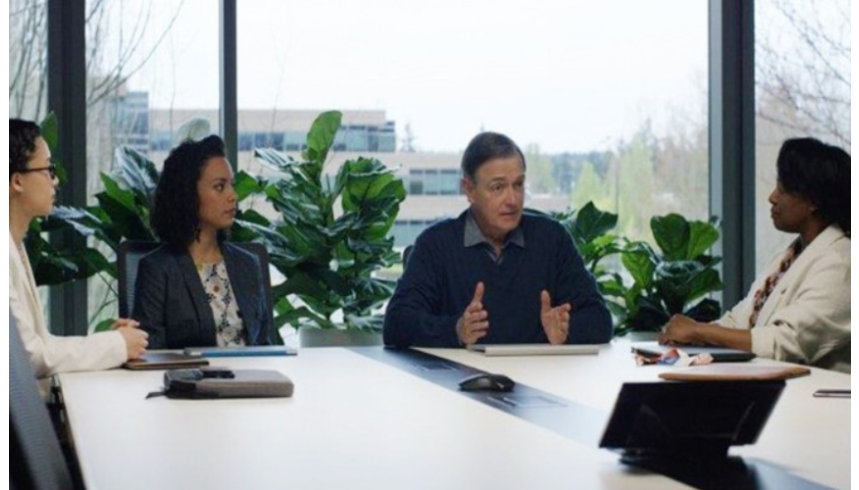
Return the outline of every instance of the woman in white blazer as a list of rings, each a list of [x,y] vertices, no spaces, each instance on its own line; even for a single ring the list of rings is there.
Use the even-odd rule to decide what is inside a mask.
[[[778,184],[769,197],[773,224],[780,231],[799,234],[786,252],[775,260],[761,277],[753,284],[747,297],[715,323],[700,323],[681,315],[672,316],[660,337],[661,342],[705,344],[730,347],[754,352],[757,356],[850,372],[850,155],[843,150],[811,138],[788,139],[781,148],[777,161]]]
[[[117,321],[112,331],[83,336],[56,336],[51,334],[46,325],[32,270],[24,245],[24,239],[32,218],[49,215],[53,207],[57,182],[48,146],[35,123],[16,119],[9,119],[10,185],[10,270],[9,299],[10,309],[27,352],[38,376],[43,377],[60,372],[104,369],[118,366],[128,359],[141,357],[147,344],[147,334],[136,327],[137,323],[131,320],[121,319]]]

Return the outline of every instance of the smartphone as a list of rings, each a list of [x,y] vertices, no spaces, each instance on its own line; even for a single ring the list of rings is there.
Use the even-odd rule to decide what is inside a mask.
[[[851,398],[851,390],[847,389],[820,389],[815,391],[813,395],[814,397],[841,398]]]

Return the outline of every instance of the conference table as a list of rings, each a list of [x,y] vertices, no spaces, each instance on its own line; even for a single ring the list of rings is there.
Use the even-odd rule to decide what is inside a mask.
[[[212,365],[280,370],[296,384],[291,398],[192,400],[145,397],[161,388],[164,371],[110,371],[59,374],[59,382],[84,483],[89,489],[366,488],[422,489],[689,488],[679,480],[619,462],[618,453],[597,447],[622,383],[659,381],[658,374],[671,366],[636,366],[627,341],[618,338],[592,355],[492,357],[462,349],[427,349],[396,351],[379,347],[302,348],[296,356],[211,358]],[[761,488],[848,488],[850,484],[850,399],[814,398],[817,388],[850,389],[850,375],[812,368],[812,375],[789,380],[756,444],[733,447],[729,452],[754,468]],[[514,392],[531,393],[529,413],[539,413],[539,418],[521,417],[501,396],[458,392],[456,381],[466,374],[480,371],[503,373],[517,382]],[[752,364],[779,364],[775,361],[755,359]]]

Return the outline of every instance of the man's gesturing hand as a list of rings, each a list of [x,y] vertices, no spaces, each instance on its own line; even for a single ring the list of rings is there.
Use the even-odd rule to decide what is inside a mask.
[[[487,334],[489,324],[487,311],[483,308],[482,301],[484,290],[484,284],[478,281],[473,298],[456,324],[456,331],[461,343],[465,345],[470,345],[475,343]]]
[[[551,299],[548,291],[544,290],[541,293],[541,322],[548,339],[551,344],[561,344],[565,342],[568,336],[571,306],[568,302],[551,308]]]

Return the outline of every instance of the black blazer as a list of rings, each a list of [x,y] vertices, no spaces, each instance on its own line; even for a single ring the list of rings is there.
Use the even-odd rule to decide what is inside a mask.
[[[141,323],[141,328],[149,333],[149,349],[176,349],[191,347],[217,345],[214,317],[196,267],[187,250],[177,251],[165,244],[145,255],[141,260],[135,286],[135,298],[132,317]],[[271,345],[271,315],[266,310],[266,293],[261,274],[259,260],[255,255],[227,242],[221,242],[221,249],[228,275],[237,303],[239,316],[243,321],[247,345]]]

